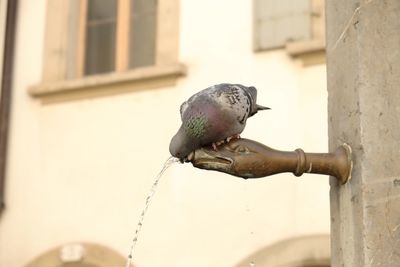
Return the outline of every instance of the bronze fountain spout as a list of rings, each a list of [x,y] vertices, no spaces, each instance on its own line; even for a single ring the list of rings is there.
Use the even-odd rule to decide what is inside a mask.
[[[351,148],[346,143],[339,147],[332,153],[306,153],[301,149],[297,149],[292,152],[275,150],[262,144],[252,140],[242,138],[233,140],[220,146],[215,150],[211,147],[205,147],[195,150],[189,157],[189,161],[192,162],[193,166],[198,168],[223,172],[236,176],[244,178],[258,178],[286,172],[290,172],[297,176],[301,176],[304,173],[309,173],[329,175],[336,177],[344,185],[351,177],[352,164],[351,155]]]

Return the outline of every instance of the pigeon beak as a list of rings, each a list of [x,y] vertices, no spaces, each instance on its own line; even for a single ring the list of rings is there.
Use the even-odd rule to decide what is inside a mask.
[[[187,157],[188,161],[192,161],[194,158],[194,151],[190,153]]]
[[[256,104],[257,110],[267,110],[271,109],[271,108],[263,106]]]
[[[194,151],[192,152],[187,156],[183,158],[179,159],[181,163],[190,162],[194,159]]]

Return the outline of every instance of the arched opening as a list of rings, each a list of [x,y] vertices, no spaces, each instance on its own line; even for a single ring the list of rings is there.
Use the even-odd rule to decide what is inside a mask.
[[[313,235],[311,236],[306,236],[285,240],[279,242],[263,248],[248,256],[234,267],[264,266],[273,267],[330,267],[330,240],[329,235]]]
[[[119,267],[125,265],[126,259],[115,251],[107,247],[96,244],[88,243],[75,243],[71,244],[67,244],[50,250],[40,255],[34,259],[24,267]]]

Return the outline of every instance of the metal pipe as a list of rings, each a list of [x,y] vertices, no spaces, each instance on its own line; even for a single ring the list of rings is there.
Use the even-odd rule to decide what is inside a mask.
[[[205,147],[195,150],[189,157],[189,161],[192,162],[193,166],[198,168],[223,172],[236,176],[244,178],[258,178],[286,172],[290,172],[297,176],[307,173],[321,174],[334,176],[343,184],[347,182],[351,177],[352,164],[351,155],[351,148],[345,143],[332,153],[306,153],[301,149],[297,149],[293,152],[276,150],[255,141],[243,138],[230,141],[220,146],[215,150],[211,147]]]

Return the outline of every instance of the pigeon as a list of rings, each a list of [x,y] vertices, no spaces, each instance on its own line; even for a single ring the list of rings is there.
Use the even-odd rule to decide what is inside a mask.
[[[255,87],[248,87],[238,84],[221,83],[207,88],[195,94],[182,104],[180,108],[180,112],[182,124],[178,131],[172,139],[170,143],[169,150],[172,156],[178,158],[182,161],[187,158],[190,153],[203,146],[212,145],[215,150],[218,145],[234,138],[240,138],[239,134],[244,130],[247,118],[251,117],[260,110],[266,110],[270,108],[256,104],[257,92]]]

